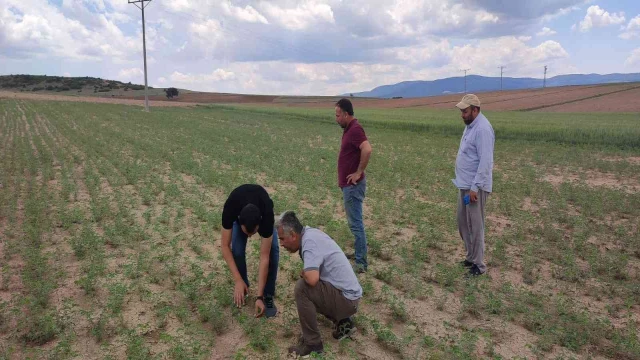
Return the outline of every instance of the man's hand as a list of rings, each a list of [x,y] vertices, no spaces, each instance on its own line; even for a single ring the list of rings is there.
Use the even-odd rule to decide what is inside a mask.
[[[257,299],[255,303],[255,309],[256,313],[255,317],[258,318],[263,316],[265,311],[265,305],[262,299]]]
[[[245,303],[245,295],[248,294],[248,290],[249,290],[245,282],[243,281],[239,281],[241,282],[236,282],[234,292],[234,301],[235,305],[239,308],[243,306]]]
[[[472,191],[471,190],[469,194],[470,196],[470,202],[473,203],[477,202],[477,192]]]
[[[356,172],[351,174],[347,176],[347,184],[353,183],[355,186],[362,176],[362,172],[356,171]]]

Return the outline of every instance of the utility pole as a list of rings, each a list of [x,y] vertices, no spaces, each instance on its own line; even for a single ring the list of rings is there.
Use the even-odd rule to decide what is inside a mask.
[[[503,69],[506,68],[505,66],[501,66],[499,67],[501,71],[500,82],[500,86],[501,84],[500,90],[503,91]]]
[[[467,91],[467,80],[466,82],[467,71],[471,70],[469,69],[462,69],[459,71],[463,71],[464,73],[464,92],[466,95]]]
[[[148,96],[147,68],[146,51],[146,44],[145,21],[145,12],[144,10],[148,4],[145,4],[145,2],[149,2],[152,0],[128,0],[128,4],[133,4],[141,10],[142,14],[142,21],[143,43],[143,47],[144,69],[145,91],[145,111],[149,113]],[[140,5],[137,4],[140,3]]]
[[[547,65],[545,65],[544,68],[544,75],[543,84],[543,88],[546,88],[546,81],[547,69]]]

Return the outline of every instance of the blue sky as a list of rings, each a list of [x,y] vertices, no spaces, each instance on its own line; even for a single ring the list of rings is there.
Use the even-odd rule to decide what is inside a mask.
[[[366,90],[376,86],[408,80],[428,80],[461,75],[460,69],[470,69],[471,74],[499,76],[498,65],[506,66],[505,75],[542,77],[543,65],[549,65],[549,76],[572,73],[640,72],[640,1],[634,0],[272,0],[152,0],[146,9],[149,85],[160,87],[176,86],[195,90],[267,94],[328,95]],[[98,77],[143,83],[140,11],[125,0],[0,0],[0,74],[19,73]]]

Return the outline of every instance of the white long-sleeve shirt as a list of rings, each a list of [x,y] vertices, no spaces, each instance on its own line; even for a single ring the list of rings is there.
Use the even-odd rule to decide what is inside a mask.
[[[458,189],[477,191],[480,189],[487,192],[492,192],[492,178],[493,156],[495,137],[494,130],[486,117],[480,112],[475,120],[469,125],[465,126],[456,160],[456,165],[455,170],[456,178],[452,180]]]

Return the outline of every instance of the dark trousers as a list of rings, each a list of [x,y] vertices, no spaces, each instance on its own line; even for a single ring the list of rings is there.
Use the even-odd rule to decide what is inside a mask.
[[[240,225],[236,222],[233,223],[231,249],[237,269],[248,287],[249,283],[247,275],[246,254],[247,235],[243,232]],[[279,259],[279,247],[276,227],[274,227],[273,237],[270,251],[268,273],[264,291],[264,296],[274,296],[275,294],[276,283]]]
[[[303,279],[299,279],[296,284],[294,292],[300,322],[302,330],[302,334],[306,344],[313,345],[317,345],[322,342],[317,320],[317,312],[334,321],[338,321],[354,315],[357,311],[359,300],[350,300],[343,296],[342,292],[329,283],[321,280],[313,287],[309,286]]]

